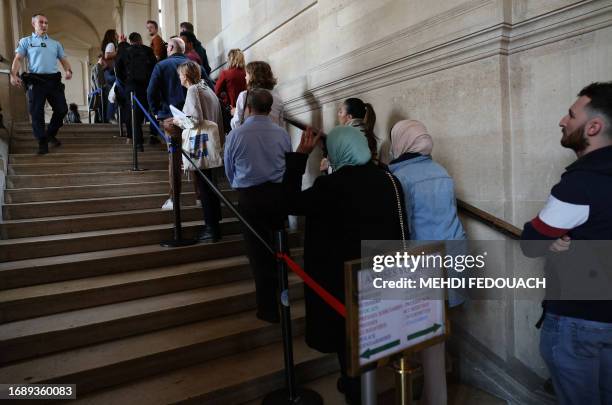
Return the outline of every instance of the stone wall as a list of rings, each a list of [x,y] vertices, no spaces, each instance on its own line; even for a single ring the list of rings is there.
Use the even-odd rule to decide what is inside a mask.
[[[608,0],[579,1],[563,0],[431,0],[426,2],[413,0],[350,1],[328,0],[234,0],[221,2],[222,31],[206,45],[213,68],[222,65],[229,48],[244,48],[248,60],[268,60],[277,76],[288,115],[328,130],[336,124],[336,111],[342,100],[353,95],[373,104],[377,114],[376,131],[384,154],[391,126],[400,119],[410,118],[424,121],[434,139],[434,158],[443,164],[456,180],[457,196],[520,227],[538,212],[566,165],[575,158],[560,146],[558,123],[582,87],[591,82],[612,80],[612,3]],[[454,315],[456,347],[469,354],[463,363],[467,378],[517,403],[541,403],[546,400],[533,393],[548,375],[538,353],[538,331],[533,327],[541,312],[535,295],[531,301],[519,301],[510,295],[503,301],[474,302]],[[502,274],[539,274],[541,265],[525,261],[513,247],[504,254],[508,264],[499,263]],[[499,234],[463,218],[472,239],[503,239]],[[319,163],[316,154],[310,160],[311,182]],[[295,145],[299,139],[298,131],[290,127]]]

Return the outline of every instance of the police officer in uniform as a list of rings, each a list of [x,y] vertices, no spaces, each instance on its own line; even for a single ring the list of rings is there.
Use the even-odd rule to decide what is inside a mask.
[[[52,39],[47,35],[48,25],[48,18],[41,14],[35,14],[32,18],[32,25],[35,32],[30,36],[22,38],[19,42],[12,65],[10,81],[15,86],[26,86],[28,92],[29,110],[31,115],[33,132],[39,143],[38,154],[48,154],[48,144],[55,146],[60,146],[60,141],[55,137],[68,110],[64,92],[64,87],[57,66],[57,60],[59,60],[65,72],[65,77],[68,81],[72,76],[72,71],[62,46],[59,42]],[[53,112],[50,122],[45,132],[44,109],[46,100],[51,105]],[[28,61],[28,74],[18,75],[21,62],[25,57]]]

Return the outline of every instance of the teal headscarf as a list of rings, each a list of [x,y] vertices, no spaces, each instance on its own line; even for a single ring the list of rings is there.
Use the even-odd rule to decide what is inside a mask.
[[[371,153],[365,136],[360,130],[354,127],[344,126],[337,126],[327,135],[326,144],[329,160],[334,170],[337,170],[344,166],[356,166],[365,164],[371,160]]]

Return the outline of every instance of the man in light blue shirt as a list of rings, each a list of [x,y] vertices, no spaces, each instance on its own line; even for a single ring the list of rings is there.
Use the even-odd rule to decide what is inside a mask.
[[[61,76],[57,67],[58,59],[65,71],[67,81],[72,78],[72,71],[62,46],[59,42],[52,39],[47,35],[48,23],[46,16],[36,13],[32,18],[32,25],[35,31],[29,36],[21,39],[15,51],[15,57],[12,64],[10,81],[15,86],[27,86],[30,113],[32,118],[32,126],[34,135],[39,141],[38,154],[48,154],[48,142],[57,147],[62,144],[56,139],[56,134],[63,123],[63,119],[68,110],[64,93],[64,86],[61,81]],[[52,118],[45,133],[44,110],[46,100],[51,106],[53,111]],[[23,59],[27,57],[28,74],[19,76],[19,70]]]
[[[286,131],[271,121],[268,115],[272,109],[273,97],[266,89],[253,89],[248,92],[245,114],[246,119],[242,126],[231,131],[226,140],[224,160],[226,174],[231,184],[238,192],[239,211],[257,232],[272,246],[274,231],[284,228],[287,216],[284,204],[282,181],[285,169],[285,153],[291,151],[290,137]],[[275,258],[248,229],[243,228],[246,249],[256,285],[257,318],[274,323],[279,322],[278,301],[278,287]]]
[[[285,153],[291,151],[291,145],[288,133],[282,128],[272,122],[267,113],[256,112],[251,107],[251,115],[247,118],[242,126],[231,131],[226,140],[224,161],[226,174],[232,187],[236,189],[256,186],[267,182],[276,183],[281,183],[285,169]],[[251,89],[249,96],[255,91]],[[264,90],[266,94],[270,93]]]

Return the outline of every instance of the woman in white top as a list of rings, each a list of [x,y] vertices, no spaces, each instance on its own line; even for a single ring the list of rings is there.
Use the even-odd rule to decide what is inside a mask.
[[[247,90],[241,92],[237,98],[236,107],[232,112],[231,128],[234,129],[240,126],[244,121],[244,114],[247,94],[250,89],[261,88],[268,90],[273,95],[273,102],[272,109],[269,116],[273,122],[280,126],[284,126],[283,113],[283,103],[278,93],[274,88],[277,82],[268,63],[261,61],[255,61],[247,64],[245,69],[246,73]]]

